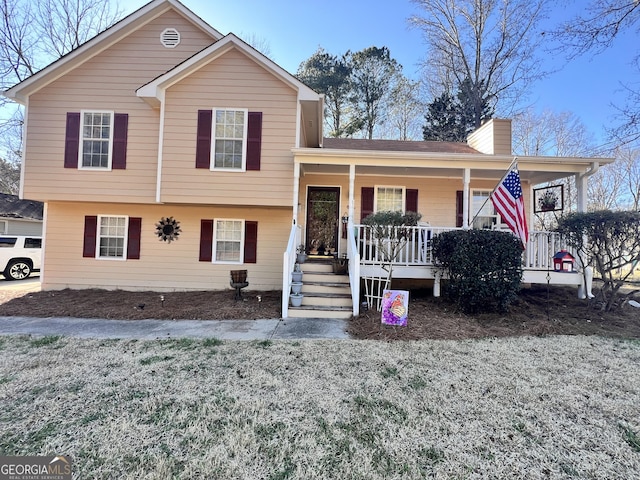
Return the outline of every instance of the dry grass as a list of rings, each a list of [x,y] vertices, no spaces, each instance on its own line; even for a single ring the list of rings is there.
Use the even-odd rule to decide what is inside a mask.
[[[166,341],[92,341],[53,337],[0,337],[0,451],[6,455],[67,453],[73,458],[75,478],[169,479],[352,479],[487,478],[568,479],[636,478],[640,469],[640,341],[578,336],[555,336],[453,341],[387,342],[373,341],[236,342],[182,340]]]

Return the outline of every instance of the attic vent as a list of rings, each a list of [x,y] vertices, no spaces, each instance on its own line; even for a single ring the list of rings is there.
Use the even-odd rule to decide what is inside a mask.
[[[180,42],[180,33],[174,28],[166,28],[161,34],[160,39],[162,44],[167,48],[175,48]]]

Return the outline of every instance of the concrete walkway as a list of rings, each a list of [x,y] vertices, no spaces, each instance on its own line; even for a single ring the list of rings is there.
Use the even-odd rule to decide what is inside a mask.
[[[348,320],[336,319],[295,318],[284,320],[278,319],[244,320],[118,320],[65,318],[0,317],[0,335],[32,335],[36,336],[59,335],[80,338],[95,338],[142,339],[147,340],[177,338],[209,338],[213,337],[223,340],[328,339],[350,339],[347,332]]]

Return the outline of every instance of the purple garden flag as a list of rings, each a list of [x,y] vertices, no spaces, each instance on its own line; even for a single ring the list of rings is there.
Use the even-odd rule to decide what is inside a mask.
[[[409,293],[410,292],[401,290],[383,290],[382,307],[382,317],[381,319],[383,324],[401,326],[407,326],[407,320]]]

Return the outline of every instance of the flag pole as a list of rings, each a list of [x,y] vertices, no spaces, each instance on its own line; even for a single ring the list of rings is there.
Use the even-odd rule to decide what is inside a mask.
[[[470,223],[472,227],[473,223],[483,209],[486,204],[491,198],[491,197],[495,191],[504,180],[508,174],[509,174],[513,167],[517,162],[518,157],[515,156],[503,176],[495,186],[490,194],[478,210],[478,211],[472,219]]]

